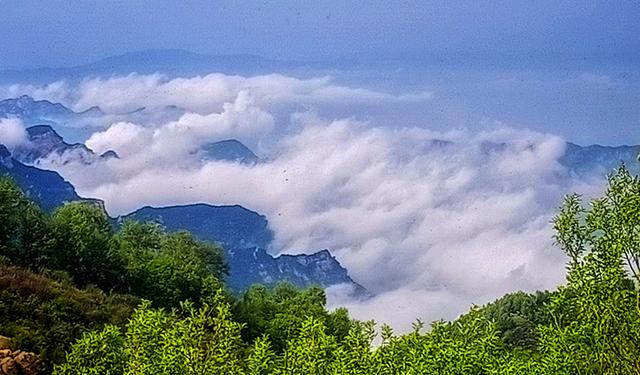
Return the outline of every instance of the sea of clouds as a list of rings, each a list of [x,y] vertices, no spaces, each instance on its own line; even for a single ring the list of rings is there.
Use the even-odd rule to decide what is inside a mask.
[[[340,85],[329,78],[299,79],[282,75],[246,77],[217,74],[187,78],[134,74],[120,77],[90,78],[74,83],[60,81],[43,86],[13,85],[1,89],[2,96],[28,95],[61,103],[79,112],[98,105],[103,110],[102,120],[92,123],[92,134],[84,143],[97,153],[114,149],[121,157],[89,165],[43,160],[40,165],[58,170],[84,196],[103,199],[110,215],[124,214],[146,205],[158,206],[204,202],[215,204],[239,204],[266,215],[276,236],[271,252],[301,252],[329,248],[354,279],[376,295],[365,301],[351,299],[344,285],[328,289],[330,305],[348,307],[356,318],[386,322],[403,331],[417,318],[427,321],[458,316],[472,305],[486,303],[510,291],[554,288],[564,277],[564,255],[553,245],[551,220],[564,195],[576,190],[589,193],[600,186],[573,179],[558,161],[564,151],[565,141],[556,136],[494,123],[479,130],[432,131],[428,123],[421,127],[385,126],[356,111],[359,105],[389,106],[404,105],[428,106],[436,92],[394,94]],[[207,143],[234,138],[257,150],[264,162],[253,164],[203,160],[199,151]],[[331,117],[324,109],[337,106],[353,106],[352,117]],[[16,143],[25,138],[15,122],[5,130]]]

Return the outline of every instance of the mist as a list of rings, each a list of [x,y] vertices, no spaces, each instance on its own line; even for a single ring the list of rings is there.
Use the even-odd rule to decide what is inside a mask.
[[[126,76],[88,78],[78,83],[56,82],[44,86],[18,85],[2,88],[7,95],[25,94],[62,103],[79,112],[98,105],[103,113],[102,119],[85,125],[92,131],[85,144],[98,153],[113,149],[120,157],[90,164],[58,163],[53,159],[40,160],[39,166],[57,170],[76,187],[81,196],[103,199],[110,216],[125,214],[146,205],[161,206],[202,202],[213,204],[238,204],[266,215],[275,234],[271,254],[308,252],[328,248],[349,271],[353,279],[375,294],[370,300],[353,300],[342,285],[327,289],[330,306],[346,306],[356,318],[389,323],[404,332],[415,318],[427,321],[455,318],[472,304],[484,304],[510,291],[552,289],[564,279],[564,254],[553,246],[551,220],[564,195],[574,191],[589,193],[599,190],[601,183],[574,179],[559,162],[566,140],[554,134],[514,127],[498,120],[487,120],[472,129],[462,126],[449,131],[428,122],[419,127],[403,123],[401,114],[393,124],[358,113],[358,106],[401,108],[406,105],[429,106],[438,94],[428,90],[393,93],[340,84],[328,77],[301,79],[278,74],[250,77],[219,74],[181,78],[134,74]],[[200,151],[207,143],[234,138],[256,150],[264,162],[253,164],[205,160]],[[355,113],[344,117],[326,109],[350,104]]]

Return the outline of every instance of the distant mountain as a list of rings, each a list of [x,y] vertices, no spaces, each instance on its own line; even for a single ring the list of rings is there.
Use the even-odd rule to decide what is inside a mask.
[[[573,173],[580,176],[584,176],[595,173],[599,174],[608,173],[619,167],[620,163],[624,162],[627,168],[633,173],[640,174],[640,164],[637,158],[640,153],[640,145],[628,146],[604,146],[598,145],[582,146],[572,143],[567,143],[565,153],[559,161]]]
[[[56,103],[46,100],[36,100],[26,94],[16,98],[7,98],[0,101],[0,118],[8,118],[12,117],[19,118],[26,127],[37,125],[45,125],[56,126],[62,133],[66,139],[84,140],[91,135],[93,128],[88,125],[100,124],[105,114],[99,107],[92,107],[82,112],[76,112],[60,103]]]
[[[146,74],[161,73],[169,75],[195,75],[215,72],[231,74],[263,74],[295,68],[305,64],[294,62],[288,62],[268,59],[252,55],[209,55],[194,53],[177,49],[153,49],[126,53],[121,55],[109,57],[88,64],[70,67],[50,68],[52,67],[23,70],[8,70],[0,71],[0,83],[31,82],[43,82],[62,79],[81,79],[87,76],[96,76],[127,75],[133,73]]]
[[[52,154],[62,160],[62,164],[72,161],[79,161],[86,164],[91,163],[96,155],[84,145],[80,143],[72,144],[66,143],[60,135],[49,125],[39,125],[27,128],[28,142],[18,146],[13,152],[13,156],[18,160],[26,164],[34,164],[40,159],[45,158]]]
[[[578,177],[586,177],[595,176],[600,177],[611,172],[623,163],[633,174],[640,174],[640,164],[637,159],[640,152],[640,145],[628,146],[608,146],[596,145],[582,146],[567,141],[563,155],[558,160],[567,170],[569,174]],[[480,146],[481,152],[486,155],[493,153],[499,153],[508,149],[509,145],[504,142],[483,142]]]
[[[37,121],[45,123],[50,119],[55,118],[59,118],[74,115],[73,111],[59,103],[53,103],[47,100],[41,100],[37,101],[26,95],[24,95],[17,98],[11,98],[0,101],[0,113],[5,117],[19,117],[23,119],[37,119]]]
[[[207,144],[202,147],[200,151],[203,160],[214,160],[231,161],[246,164],[255,164],[261,161],[252,151],[238,140],[231,139]]]
[[[36,100],[26,94],[16,98],[7,98],[0,101],[0,117],[17,117],[23,120],[26,125],[39,124],[45,124],[50,125],[64,123],[83,117],[98,117],[104,115],[101,109],[97,107],[92,107],[82,112],[75,112],[60,103],[54,103],[47,100]]]
[[[255,283],[272,285],[280,281],[287,281],[301,287],[316,285],[324,287],[345,283],[353,286],[355,293],[360,296],[366,295],[366,290],[351,279],[347,271],[326,249],[309,255],[282,255],[274,258],[265,250],[271,244],[273,237],[265,217],[240,206],[213,206],[205,204],[195,204],[183,206],[173,206],[161,208],[145,207],[119,219],[122,220],[131,219],[141,221],[151,221],[159,223],[172,231],[187,230],[202,240],[220,243],[225,250],[230,267],[229,285],[235,290],[243,290]]]
[[[28,141],[16,147],[13,151],[13,157],[23,163],[31,165],[37,164],[38,160],[54,156],[53,162],[63,164],[71,162],[80,162],[85,164],[89,164],[102,159],[107,159],[118,156],[114,151],[108,151],[98,156],[91,150],[81,143],[68,144],[50,125],[37,125],[26,129],[28,136]]]
[[[48,171],[25,165],[12,157],[8,149],[4,146],[0,144],[0,175],[9,175],[24,189],[28,196],[40,205],[45,211],[51,211],[65,202],[79,200],[83,199],[78,196],[73,186],[62,178],[58,173],[52,171]]]

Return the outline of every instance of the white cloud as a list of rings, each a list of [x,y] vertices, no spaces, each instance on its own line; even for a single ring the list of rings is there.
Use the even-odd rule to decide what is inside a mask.
[[[174,104],[187,110],[172,120],[152,122],[120,121],[90,137],[86,144],[100,153],[112,148],[123,157],[88,166],[73,163],[55,167],[78,188],[81,195],[104,199],[111,214],[123,214],[145,205],[165,205],[204,202],[215,204],[239,204],[267,215],[275,232],[274,251],[295,252],[329,248],[349,270],[354,279],[378,295],[366,302],[346,300],[338,287],[329,290],[331,304],[346,304],[359,319],[375,318],[405,329],[416,317],[426,321],[452,317],[466,310],[471,303],[485,303],[509,291],[553,288],[564,276],[564,258],[560,251],[552,248],[550,220],[563,195],[576,187],[557,161],[564,151],[564,141],[552,135],[494,125],[493,130],[440,132],[398,126],[380,127],[352,119],[326,120],[310,112],[296,113],[297,105],[290,107],[285,126],[279,130],[274,112],[279,105],[361,100],[374,101],[426,100],[428,95],[392,95],[334,85],[326,78],[303,80],[277,75],[244,78],[214,74],[202,77],[168,80],[161,76],[133,76],[86,80],[65,95],[76,109],[98,105],[115,114],[142,106],[160,109]],[[202,162],[192,153],[207,142],[234,137],[254,145],[277,132],[266,162],[251,166],[225,162]]]
[[[292,252],[329,248],[349,270],[353,277],[378,296],[364,303],[348,302],[357,317],[409,324],[415,318],[429,320],[461,314],[472,303],[485,303],[508,291],[551,288],[563,279],[564,261],[560,251],[552,249],[549,222],[555,207],[571,183],[558,178],[563,169],[556,161],[563,151],[564,141],[549,135],[505,129],[496,132],[435,134],[424,130],[375,128],[350,120],[327,122],[301,115],[297,127],[301,130],[284,138],[277,146],[270,161],[254,166],[217,162],[210,163],[167,161],[177,155],[165,141],[179,142],[194,137],[174,130],[175,122],[154,131],[147,146],[121,160],[110,160],[104,181],[97,179],[84,167],[65,166],[61,172],[79,188],[81,194],[104,199],[111,214],[123,214],[144,205],[182,204],[202,201],[217,204],[241,204],[267,215],[276,234],[275,248]],[[130,124],[116,124],[106,132],[91,139],[97,140],[108,133],[127,134]],[[331,296],[332,303],[346,303],[341,299]],[[165,156],[154,153],[163,149],[167,151]],[[395,303],[395,310],[388,310],[389,303]]]
[[[168,106],[176,106],[187,111],[204,115],[222,111],[225,104],[234,101],[238,96],[250,94],[256,105],[269,106],[295,103],[311,105],[329,102],[336,103],[422,102],[430,100],[433,94],[428,91],[416,93],[397,95],[361,88],[353,88],[334,84],[330,77],[300,79],[277,74],[251,77],[233,76],[221,74],[212,74],[187,78],[169,78],[160,74],[144,75],[132,74],[127,76],[86,78],[76,85],[63,81],[56,82],[42,86],[17,84],[0,88],[0,94],[5,97],[14,97],[25,94],[30,95],[37,99],[47,99],[59,102],[77,111],[83,111],[96,105],[109,114],[122,114],[143,108],[150,109],[161,109]]]
[[[27,141],[27,134],[21,120],[17,118],[0,118],[0,143],[11,149]]]

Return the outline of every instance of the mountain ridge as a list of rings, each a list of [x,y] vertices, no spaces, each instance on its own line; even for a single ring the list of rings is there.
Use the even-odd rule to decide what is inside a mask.
[[[23,164],[19,161],[12,157],[11,153],[5,146],[0,144],[0,176],[5,175],[9,175],[15,180],[17,184],[23,188],[27,195],[45,210],[50,212],[66,202],[72,201],[85,200],[77,194],[73,185],[60,176],[58,173]]]
[[[106,152],[101,155],[97,155],[83,143],[67,143],[64,139],[50,124],[30,126],[26,130],[28,137],[28,141],[14,148],[12,155],[23,163],[31,165],[36,164],[42,159],[49,158],[53,153],[57,157],[54,163],[59,161],[63,164],[75,161],[85,164],[89,164],[101,159],[106,159],[118,155],[112,151],[113,154]],[[108,154],[103,157],[104,154]]]
[[[351,284],[356,296],[365,296],[368,292],[348,275],[348,271],[325,249],[313,253],[292,255],[285,254],[275,257],[266,252],[273,242],[273,235],[265,216],[239,205],[225,205],[219,206],[206,203],[193,203],[195,204],[158,207],[146,206],[118,218],[119,223],[131,219],[148,222],[156,222],[170,231],[188,230],[199,239],[221,244],[230,266],[229,285],[236,290],[243,290],[256,283],[271,285],[281,281],[287,281],[299,287],[305,287],[318,284],[323,287],[341,284]],[[234,272],[242,269],[242,273]]]
[[[275,70],[291,69],[312,64],[304,62],[277,60],[249,54],[234,54],[222,55],[197,53],[179,49],[148,49],[129,52],[113,56],[109,56],[86,63],[69,66],[51,67],[43,67],[27,69],[8,69],[0,70],[0,82],[14,83],[24,81],[32,81],[41,82],[60,79],[77,80],[87,76],[109,76],[121,74],[127,75],[133,72],[140,74],[153,74],[158,73],[172,75],[199,75],[214,72],[212,71],[231,74],[269,73]]]

